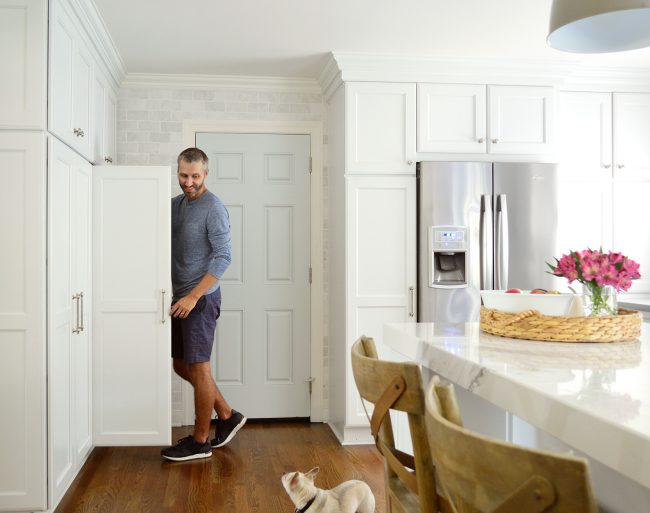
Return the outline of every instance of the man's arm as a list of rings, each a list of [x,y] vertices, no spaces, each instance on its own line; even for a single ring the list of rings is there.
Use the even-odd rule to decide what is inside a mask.
[[[219,280],[210,273],[206,273],[197,285],[185,296],[179,299],[170,309],[170,316],[175,317],[186,318],[193,309],[198,301],[198,300]]]

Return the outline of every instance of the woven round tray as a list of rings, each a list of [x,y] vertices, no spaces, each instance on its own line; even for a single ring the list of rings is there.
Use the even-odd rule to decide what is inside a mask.
[[[481,307],[480,318],[480,329],[488,333],[505,337],[530,340],[560,342],[615,342],[632,340],[640,336],[641,331],[642,315],[638,311],[619,308],[617,316],[584,317],[546,316],[533,309],[517,313],[509,313]]]

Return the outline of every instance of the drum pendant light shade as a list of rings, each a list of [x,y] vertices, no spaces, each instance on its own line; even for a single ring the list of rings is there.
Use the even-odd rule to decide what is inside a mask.
[[[551,47],[560,50],[579,53],[603,53],[630,50],[650,46],[650,0],[554,0],[551,8],[550,25],[547,41]]]

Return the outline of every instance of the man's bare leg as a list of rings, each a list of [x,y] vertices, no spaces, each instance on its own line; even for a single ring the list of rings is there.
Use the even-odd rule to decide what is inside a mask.
[[[217,414],[218,418],[224,420],[228,418],[232,415],[232,409],[224,398],[210,374],[210,378],[216,391],[213,406],[212,406]],[[194,386],[191,379],[189,365],[184,360],[175,358],[173,360],[173,368],[177,375]],[[210,371],[209,362],[205,362],[208,367],[208,374]],[[195,409],[196,407],[196,393],[195,395]]]

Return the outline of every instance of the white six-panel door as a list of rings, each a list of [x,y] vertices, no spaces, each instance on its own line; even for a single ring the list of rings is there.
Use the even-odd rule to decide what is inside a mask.
[[[162,166],[96,166],[93,170],[93,274],[94,299],[93,322],[93,428],[95,445],[161,445],[171,443],[171,369],[169,305],[171,297],[170,168]]]
[[[232,237],[232,263],[222,280],[222,307],[213,354],[213,366],[217,384],[233,407],[253,418],[310,417],[309,377],[310,373],[310,292],[309,277],[310,255],[310,182],[309,173],[310,139],[307,135],[225,134],[197,134],[197,145],[207,153],[210,159],[210,171],[206,182],[209,189],[222,199],[229,211]]]
[[[46,254],[45,212],[46,198],[45,163],[46,148],[44,134],[37,133],[1,132],[0,137],[0,175],[3,185],[0,189],[0,239],[2,243],[0,254],[0,354],[0,410],[3,419],[0,440],[0,509],[8,511],[45,509],[46,505],[46,391],[45,268],[43,264]]]

